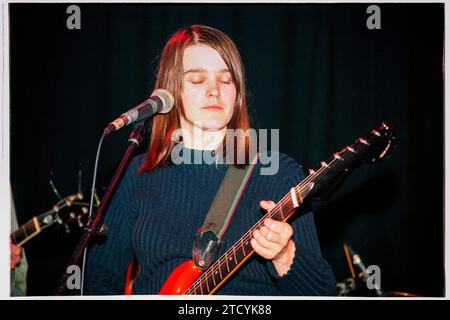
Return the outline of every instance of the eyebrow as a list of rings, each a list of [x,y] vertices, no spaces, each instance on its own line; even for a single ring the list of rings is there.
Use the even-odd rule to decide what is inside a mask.
[[[203,73],[207,72],[207,70],[203,68],[197,68],[193,69],[190,69],[184,72],[183,75],[184,75],[188,73]],[[222,73],[231,72],[226,68],[219,70],[219,73]]]

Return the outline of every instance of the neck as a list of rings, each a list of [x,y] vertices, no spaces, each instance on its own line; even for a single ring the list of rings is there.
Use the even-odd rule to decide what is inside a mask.
[[[227,127],[217,130],[206,130],[199,127],[191,124],[181,120],[181,126],[183,139],[183,143],[185,147],[190,149],[211,150],[215,150],[222,143],[225,136],[226,131]]]

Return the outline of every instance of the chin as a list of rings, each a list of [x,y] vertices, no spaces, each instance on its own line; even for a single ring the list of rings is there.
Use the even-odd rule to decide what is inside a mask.
[[[202,123],[202,129],[204,130],[213,131],[220,130],[226,127],[228,123],[222,119],[221,120],[217,119],[207,119],[209,120],[204,120]]]

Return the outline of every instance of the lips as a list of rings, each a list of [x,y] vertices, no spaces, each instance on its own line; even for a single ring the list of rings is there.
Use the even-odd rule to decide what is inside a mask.
[[[214,105],[210,105],[212,106],[206,106],[201,109],[212,110],[223,110],[224,108],[220,106]]]

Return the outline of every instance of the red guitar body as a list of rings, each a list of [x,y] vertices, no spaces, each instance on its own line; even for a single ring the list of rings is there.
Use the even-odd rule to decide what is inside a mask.
[[[159,293],[161,295],[180,295],[184,294],[190,286],[198,277],[203,271],[202,269],[198,268],[195,264],[193,260],[189,260],[176,267],[164,284]]]
[[[159,293],[161,295],[180,295],[184,294],[190,286],[198,277],[203,271],[194,264],[193,260],[189,260],[176,267],[164,284]],[[132,295],[132,290],[133,280],[137,274],[138,270],[136,261],[133,260],[128,267],[126,274],[126,284],[124,292],[124,295]]]

